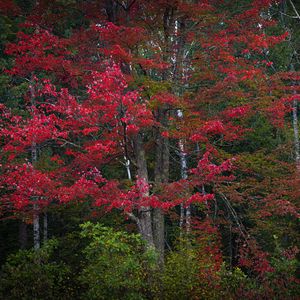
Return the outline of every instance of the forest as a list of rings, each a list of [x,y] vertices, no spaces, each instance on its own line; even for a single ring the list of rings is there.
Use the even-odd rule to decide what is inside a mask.
[[[296,300],[300,298],[300,212],[300,142],[299,138],[300,98],[300,0],[0,0],[0,299],[13,300],[75,299],[134,300],[209,300],[260,299]]]

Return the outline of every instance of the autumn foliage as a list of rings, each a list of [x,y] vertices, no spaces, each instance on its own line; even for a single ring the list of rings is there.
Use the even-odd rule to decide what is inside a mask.
[[[98,221],[110,214],[112,227],[117,219],[125,229],[138,232],[145,242],[137,242],[154,255],[154,266],[142,264],[152,255],[135,260],[132,250],[123,245],[128,259],[137,264],[136,275],[153,284],[153,289],[134,287],[134,293],[145,293],[151,298],[156,293],[168,299],[176,295],[172,289],[164,288],[155,281],[155,272],[162,272],[166,285],[172,286],[172,280],[184,281],[180,274],[169,275],[163,269],[170,271],[178,262],[184,263],[184,253],[188,253],[194,277],[184,293],[192,299],[215,299],[219,297],[259,299],[288,295],[294,297],[290,289],[296,282],[295,267],[288,264],[296,260],[299,237],[295,225],[299,216],[299,168],[292,153],[297,145],[297,139],[293,141],[289,119],[294,112],[294,133],[299,96],[299,71],[276,70],[276,51],[292,40],[292,33],[270,14],[272,10],[280,9],[280,1],[163,1],[57,1],[32,1],[32,7],[24,8],[23,1],[0,1],[1,20],[16,27],[3,41],[1,56],[6,63],[1,66],[7,92],[0,105],[1,168],[0,179],[0,212],[4,219],[20,220],[34,227],[41,222],[40,216],[79,205],[87,205],[88,212],[81,221],[89,219]],[[276,286],[286,287],[281,295]],[[106,264],[102,261],[97,272]],[[88,273],[82,281],[87,284]],[[88,247],[87,254],[95,251]],[[183,267],[182,274],[189,271]]]

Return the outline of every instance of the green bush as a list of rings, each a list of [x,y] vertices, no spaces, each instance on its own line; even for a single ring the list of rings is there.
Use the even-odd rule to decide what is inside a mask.
[[[10,255],[6,263],[2,267],[0,275],[0,299],[20,299],[24,300],[41,299],[67,299],[64,290],[64,280],[68,278],[69,271],[66,265],[62,263],[58,263],[52,260],[52,256],[55,250],[58,246],[58,240],[50,240],[38,250],[21,250],[14,254]]]
[[[197,276],[198,270],[196,255],[195,251],[192,249],[184,249],[184,251],[180,251],[182,250],[172,252],[167,256],[164,270],[163,275],[164,297],[166,299],[191,299],[194,290],[198,285],[198,280]]]
[[[121,231],[115,231],[111,228],[98,224],[94,224],[88,222],[82,225],[82,237],[89,239],[89,243],[84,252],[86,256],[86,263],[79,280],[86,286],[86,292],[83,299],[146,299],[149,280],[147,278],[148,268],[151,263],[155,263],[156,255],[152,250],[145,251],[145,246],[139,234],[131,234]]]

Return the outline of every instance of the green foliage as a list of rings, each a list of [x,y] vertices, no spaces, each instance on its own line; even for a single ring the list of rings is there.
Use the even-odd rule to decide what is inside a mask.
[[[214,264],[210,256],[212,255],[208,249],[206,243],[203,244],[203,241],[199,242],[193,239],[184,239],[180,240],[176,250],[171,252],[167,255],[164,269],[162,275],[162,282],[164,294],[162,299],[220,299],[221,293],[219,286],[220,275],[214,270]]]
[[[24,106],[24,98],[23,100],[24,95],[28,92],[28,86],[29,86],[28,82],[16,81],[12,82],[12,80],[9,76],[5,74],[1,74],[0,77],[0,92],[1,102],[3,101],[8,108],[12,109],[12,113],[17,113],[22,116],[28,116],[28,112],[27,112],[21,108]],[[1,60],[0,63],[1,64]],[[1,69],[1,65],[0,66]]]
[[[1,44],[3,44],[6,42],[10,41],[15,37],[16,25],[9,17],[2,15],[0,17],[0,23],[1,31],[0,36],[1,40]]]
[[[21,299],[25,300],[38,299],[66,299],[64,291],[64,282],[67,278],[69,271],[68,267],[62,263],[58,263],[52,260],[53,255],[55,250],[58,246],[58,241],[53,239],[44,244],[38,251],[30,250],[21,250],[14,254],[10,255],[7,261],[2,268],[0,278],[0,299]]]
[[[255,151],[257,152],[251,154],[247,153],[244,154],[240,156],[240,163],[243,164],[243,167],[247,168],[258,174],[261,179],[265,177],[275,178],[283,174],[284,175],[289,175],[287,167],[280,164],[278,160],[276,160],[276,157],[271,155],[265,155],[267,154],[263,151]]]
[[[58,168],[59,164],[55,161],[51,160],[52,155],[52,151],[51,148],[44,148],[42,152],[40,153],[38,162],[36,164],[37,169],[44,171],[53,171]]]
[[[247,290],[256,289],[255,282],[248,277],[247,276],[241,269],[237,267],[232,269],[233,270],[228,270],[228,266],[224,263],[219,273],[221,278],[221,287],[220,285],[222,297],[226,298],[227,299],[237,299],[239,295],[241,295],[243,291],[246,292]]]
[[[156,260],[155,253],[150,250],[144,252],[144,244],[139,235],[135,234],[129,234],[123,231],[115,231],[111,228],[98,224],[94,224],[88,222],[82,225],[82,237],[88,239],[89,243],[84,251],[87,261],[79,280],[87,287],[85,299],[145,299],[142,295],[146,288],[147,282],[147,266],[153,264]]]
[[[197,255],[195,249],[186,247],[185,247],[177,251],[171,252],[167,257],[164,271],[162,279],[164,288],[164,295],[165,299],[191,299],[193,292],[198,284],[198,280],[197,276],[198,272]]]

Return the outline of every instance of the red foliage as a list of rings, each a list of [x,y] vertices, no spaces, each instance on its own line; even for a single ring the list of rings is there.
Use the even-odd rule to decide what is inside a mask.
[[[14,211],[25,210],[27,211],[33,208],[33,204],[38,204],[40,208],[46,205],[56,197],[54,192],[57,185],[53,179],[47,174],[35,169],[30,163],[24,163],[23,165],[7,166],[1,178],[1,189],[5,191],[5,195],[3,197],[3,201],[7,207]]]
[[[26,34],[21,31],[17,34],[18,43],[13,43],[7,44],[5,52],[6,54],[15,56],[15,66],[7,72],[13,75],[26,76],[30,75],[34,71],[42,70],[52,72],[62,72],[64,65],[69,63],[65,60],[65,56],[71,53],[66,48],[66,41],[60,39],[46,30],[32,26],[33,34]]]
[[[21,12],[20,8],[17,6],[13,0],[1,0],[0,3],[0,12],[5,15],[12,16],[16,16],[20,14]]]
[[[269,117],[275,127],[283,127],[285,114],[291,110],[291,102],[299,99],[299,94],[285,96],[286,91],[299,91],[300,87],[281,84],[285,80],[297,81],[300,77],[299,73],[283,72],[270,77],[266,72],[273,64],[264,58],[265,51],[288,38],[288,33],[272,36],[267,35],[265,28],[274,25],[273,20],[263,19],[261,12],[274,1],[252,1],[238,13],[230,8],[234,1],[228,1],[228,10],[222,7],[224,1],[159,1],[135,1],[130,9],[123,9],[114,22],[104,19],[109,13],[103,2],[79,1],[86,18],[93,23],[90,27],[74,28],[67,39],[54,35],[55,21],[60,14],[59,5],[52,11],[51,1],[39,1],[36,8],[21,27],[15,42],[6,45],[5,54],[15,59],[13,67],[5,72],[19,80],[29,82],[29,91],[24,97],[22,117],[0,104],[1,115],[0,132],[2,143],[1,157],[4,165],[0,178],[6,208],[15,211],[30,211],[36,202],[41,209],[52,201],[67,203],[71,201],[89,201],[96,206],[103,206],[106,210],[121,209],[124,213],[139,212],[143,207],[160,208],[167,211],[181,204],[186,207],[194,203],[205,203],[208,211],[216,196],[219,187],[224,183],[228,186],[236,178],[233,174],[235,159],[217,150],[220,145],[231,145],[242,139],[248,130],[247,119],[258,112]],[[134,177],[129,186],[124,187],[123,178],[104,178],[99,170],[106,164],[113,168],[124,159],[132,161],[131,171],[136,172],[137,156],[134,149],[137,136],[143,137],[149,171],[153,173],[153,149],[158,139],[169,140],[171,146],[182,143],[186,155],[192,154],[197,144],[198,165],[188,171],[188,179],[177,180],[176,175],[172,174],[172,182],[159,183],[159,191],[143,178]],[[222,259],[219,249],[217,229],[208,218],[194,226],[198,233],[200,242],[206,246],[201,254],[210,254],[213,270],[206,270],[206,278],[213,278],[213,272],[219,270]],[[259,218],[290,215],[298,217],[297,209],[288,199],[292,192],[284,193],[281,185],[281,192],[271,193],[260,202]],[[261,278],[267,273],[272,271],[267,254],[258,247],[255,241],[250,240],[248,245],[240,247],[240,264],[251,269]],[[34,147],[49,146],[54,152],[50,159],[55,166],[54,170],[46,171],[39,167],[37,162],[27,163]],[[10,15],[16,15],[19,11],[12,1],[1,1],[0,10]],[[247,199],[228,187],[233,200],[240,203],[253,198],[250,191]],[[165,22],[169,16],[172,22]],[[162,88],[157,90],[160,83]]]

